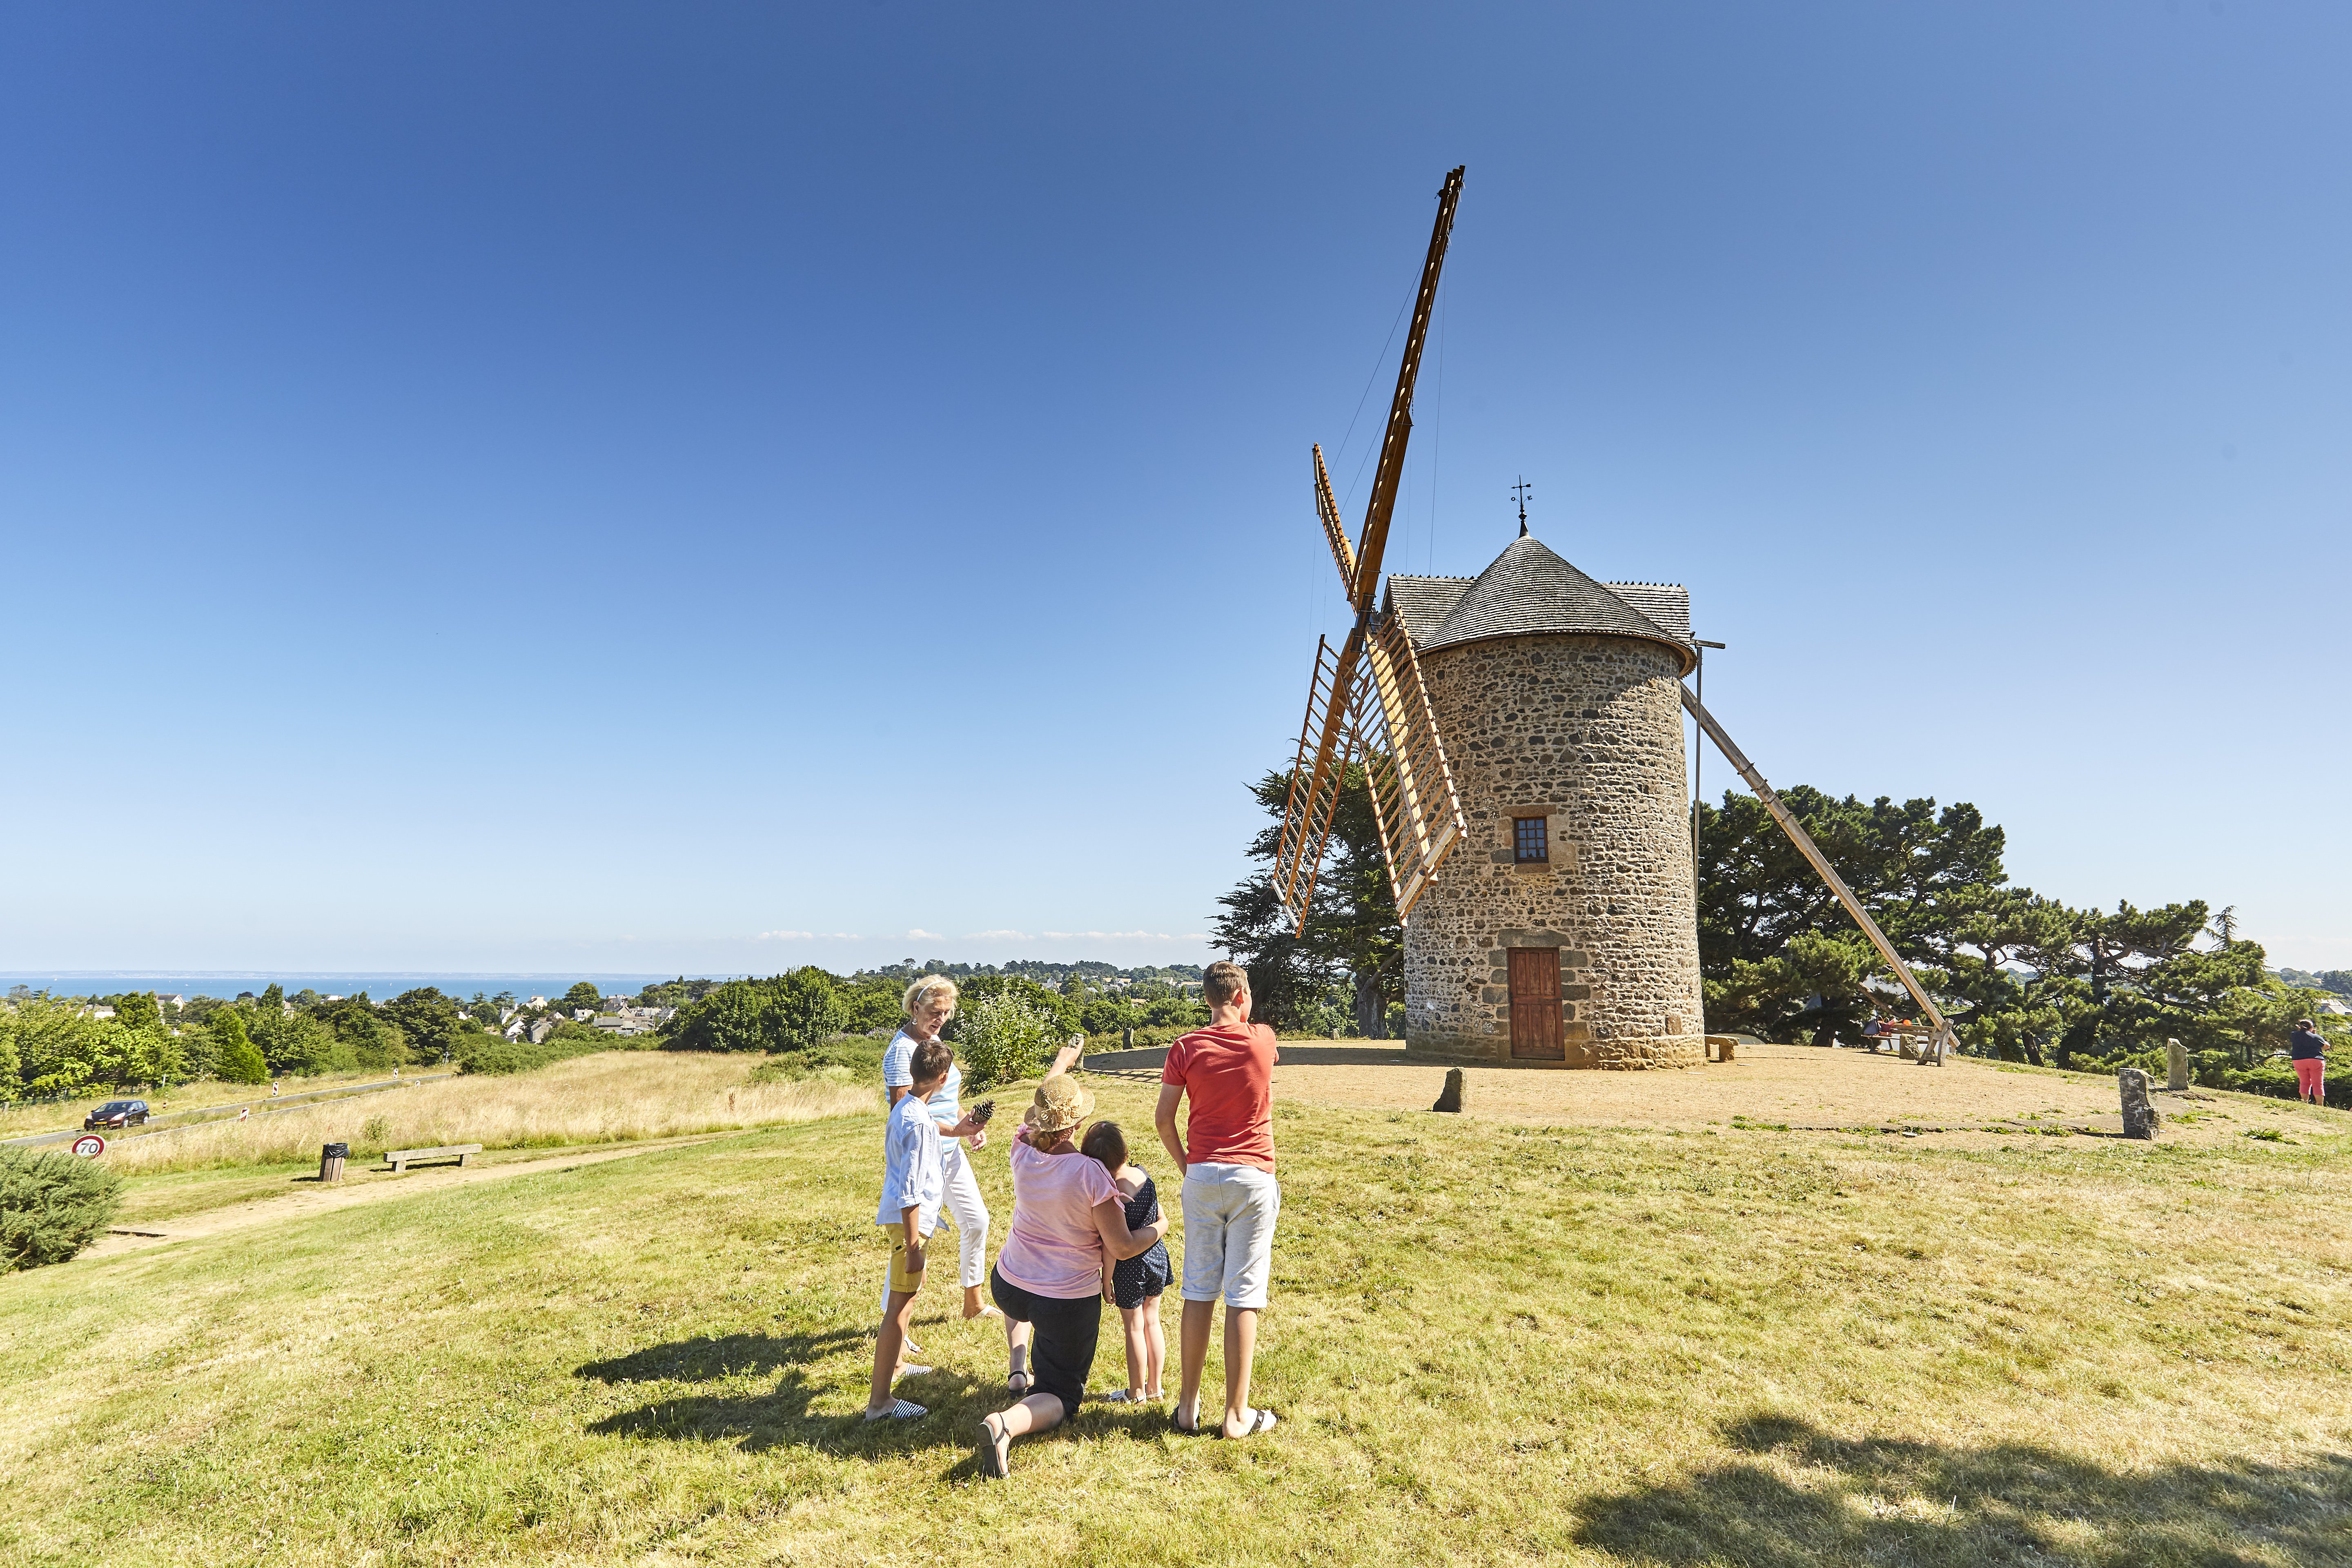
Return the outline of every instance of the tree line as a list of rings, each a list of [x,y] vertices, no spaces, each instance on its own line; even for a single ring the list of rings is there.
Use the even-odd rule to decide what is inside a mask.
[[[1160,1043],[1206,1021],[1206,1009],[1180,979],[1147,980],[1116,990],[1102,983],[1118,973],[1106,965],[1053,966],[1066,972],[1059,986],[1049,986],[1028,973],[985,966],[943,965],[929,970],[902,966],[841,976],[812,965],[771,977],[723,982],[673,982],[647,992],[681,995],[680,1011],[661,1029],[665,1044],[692,1050],[781,1052],[805,1050],[845,1035],[888,1034],[901,1023],[904,988],[921,973],[948,973],[959,984],[959,1014],[944,1033],[952,1043],[961,1038],[980,1002],[997,999],[999,1015],[1009,1003],[1055,1040],[1079,1035],[1098,1040],[1135,1031],[1139,1043]]]
[[[2292,1074],[2273,1058],[2298,1017],[2318,1018],[2332,1044],[2352,1042],[2317,1006],[2338,970],[2301,986],[2268,973],[2263,946],[2239,934],[2233,911],[2194,898],[2156,907],[2074,908],[2011,881],[2003,865],[2005,833],[1971,805],[1835,796],[1799,784],[1781,797],[1869,910],[1956,1029],[1965,1052],[2038,1064],[2102,1069],[2159,1059],[2168,1037],[2183,1041],[2200,1083],[2292,1094]],[[1916,1008],[1843,907],[1754,796],[1727,790],[1719,805],[1698,806],[1698,935],[1708,1030],[1783,1041],[1858,1040],[1870,1019],[1907,1019]],[[1258,868],[1222,899],[1215,940],[1249,968],[1259,1016],[1283,1029],[1319,1033],[1339,1004],[1365,1038],[1393,1033],[1402,1001],[1402,939],[1360,766],[1349,769],[1304,932],[1294,930],[1270,876],[1291,784],[1288,771],[1269,772],[1252,791],[1271,819],[1250,844]],[[2329,1090],[2352,1104],[2352,1080]]]
[[[1008,1077],[1037,1041],[1056,1043],[1073,1035],[1163,1043],[1207,1018],[1197,994],[1198,969],[1179,966],[1122,971],[1106,963],[975,965],[934,962],[837,975],[813,965],[762,979],[677,979],[645,985],[632,1003],[677,1010],[655,1037],[625,1037],[597,1030],[572,1015],[604,1009],[607,1000],[595,984],[583,980],[540,1009],[521,1005],[509,992],[459,1000],[426,985],[376,1004],[364,993],[335,999],[273,984],[258,995],[233,1000],[199,996],[169,1013],[151,992],[61,999],[19,988],[0,1005],[0,1100],[37,1100],[208,1079],[248,1084],[325,1073],[385,1071],[400,1066],[445,1064],[467,1072],[515,1072],[592,1050],[649,1047],[712,1051],[798,1052],[841,1037],[896,1029],[905,986],[920,973],[945,973],[957,979],[965,1005],[948,1034],[1002,1058]],[[540,1040],[503,1038],[500,1026],[515,1017],[553,1023]],[[983,1027],[968,1024],[980,1002],[992,999]]]
[[[626,1045],[568,1017],[568,1009],[602,1005],[598,987],[584,980],[547,1008],[522,1012],[562,1019],[539,1044],[504,1039],[497,1030],[517,1005],[510,993],[460,1001],[431,986],[411,989],[378,1005],[364,993],[333,999],[306,989],[289,994],[274,983],[257,996],[233,1000],[200,996],[169,1013],[152,992],[66,999],[18,989],[0,1008],[0,1100],[32,1100],[205,1079],[257,1085],[282,1077],[383,1071],[412,1064],[447,1064],[462,1070],[509,1071],[583,1050]],[[99,1005],[112,1009],[112,1018],[97,1016]]]

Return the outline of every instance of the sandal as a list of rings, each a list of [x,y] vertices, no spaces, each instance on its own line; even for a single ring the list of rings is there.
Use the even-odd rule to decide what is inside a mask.
[[[883,1409],[867,1409],[864,1414],[864,1419],[868,1422],[886,1420],[908,1420],[918,1418],[928,1413],[926,1407],[903,1399],[897,1399],[891,1405]]]
[[[1251,1437],[1273,1430],[1278,1424],[1278,1418],[1273,1411],[1260,1407],[1251,1410],[1249,1421],[1243,1433],[1235,1435],[1235,1440]],[[1223,1435],[1221,1425],[1220,1435]]]
[[[983,1439],[976,1456],[982,1476],[991,1479],[1004,1479],[1010,1473],[1006,1451],[1011,1438],[1003,1433],[997,1415],[992,1415],[982,1418],[980,1424]]]
[[[1197,1407],[1194,1424],[1188,1426],[1183,1424],[1179,1415],[1173,1410],[1171,1414],[1171,1427],[1180,1434],[1191,1436],[1199,1436],[1201,1432],[1197,1420]]]
[[[1102,1397],[1105,1402],[1113,1404],[1139,1405],[1147,1403],[1145,1395],[1138,1392],[1122,1388],[1107,1392]]]
[[[932,1373],[937,1369],[929,1365],[910,1363],[901,1363],[893,1373],[893,1381],[913,1376],[923,1376]]]
[[[1027,1371],[1008,1373],[1006,1380],[1007,1391],[1017,1397],[1024,1397],[1034,1389],[1035,1382],[1034,1375]]]

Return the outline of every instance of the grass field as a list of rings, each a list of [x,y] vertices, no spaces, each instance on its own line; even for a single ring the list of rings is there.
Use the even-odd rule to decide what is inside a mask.
[[[298,1224],[33,1271],[0,1281],[0,1366],[14,1408],[0,1446],[0,1556],[14,1563],[1175,1563],[2304,1564],[2352,1562],[2352,1211],[2346,1118],[2315,1112],[2287,1138],[2185,1147],[2074,1136],[1940,1148],[1923,1140],[1714,1128],[1559,1129],[1290,1102],[1277,1108],[1286,1202],[1257,1388],[1286,1425],[1249,1444],[1175,1436],[1162,1415],[1089,1404],[1066,1432],[1016,1444],[1010,1482],[979,1482],[970,1454],[972,1420],[1000,1403],[1001,1337],[955,1320],[938,1284],[919,1309],[918,1334],[940,1371],[903,1388],[934,1413],[908,1426],[859,1423],[881,1252],[872,1222],[879,1125],[873,1112],[745,1131],[593,1166],[401,1196]],[[1105,1084],[1103,1112],[1145,1128],[1150,1088]],[[1000,1155],[979,1162],[1001,1227],[1010,1200]],[[167,1187],[246,1180],[223,1171],[146,1177]],[[1115,1338],[1096,1364],[1096,1388],[1120,1382]]]

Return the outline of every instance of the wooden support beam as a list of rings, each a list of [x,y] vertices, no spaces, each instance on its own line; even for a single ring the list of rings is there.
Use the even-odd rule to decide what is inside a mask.
[[[1678,684],[1682,702],[1802,855],[1825,881],[1935,1026],[1934,1058],[1937,1064],[1955,1037],[1954,1031],[1881,929],[1765,779],[1687,687]]]

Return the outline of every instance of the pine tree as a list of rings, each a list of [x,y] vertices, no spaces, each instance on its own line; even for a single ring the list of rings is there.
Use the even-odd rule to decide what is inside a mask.
[[[215,1041],[216,1055],[215,1076],[225,1082],[257,1084],[268,1080],[268,1070],[260,1051],[248,1037],[238,1008],[223,1008],[213,1015],[209,1026]]]

